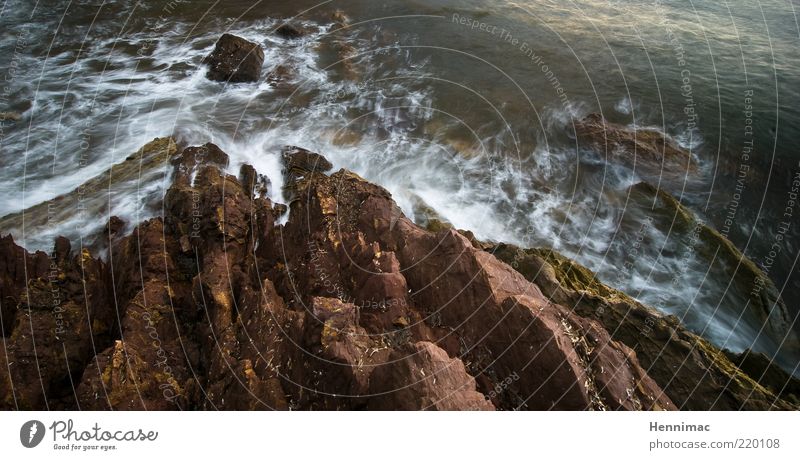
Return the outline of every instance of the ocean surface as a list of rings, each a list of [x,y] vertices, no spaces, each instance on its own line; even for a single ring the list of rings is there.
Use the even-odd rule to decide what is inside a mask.
[[[603,281],[669,314],[722,347],[737,351],[751,348],[767,353],[789,371],[797,372],[800,357],[782,351],[780,341],[764,336],[762,325],[745,307],[746,288],[731,287],[731,267],[718,267],[696,249],[690,235],[648,219],[653,204],[630,198],[629,187],[643,180],[669,191],[700,218],[728,237],[770,276],[795,316],[800,295],[800,223],[793,180],[800,171],[800,4],[795,0],[661,1],[527,0],[287,2],[267,1],[105,1],[5,1],[0,4],[0,111],[21,112],[23,120],[2,123],[0,141],[0,215],[11,214],[64,193],[121,161],[153,137],[172,135],[188,145],[213,141],[232,157],[231,171],[247,161],[272,180],[272,198],[282,202],[279,152],[283,145],[297,145],[323,153],[333,162],[387,188],[407,214],[420,221],[433,213],[482,239],[553,248],[595,270]],[[621,165],[575,141],[573,122],[594,111],[621,125],[657,128],[690,150],[700,166],[696,174],[670,171],[645,177],[639,168]],[[110,215],[121,215],[130,225],[160,213],[158,202],[168,181],[142,179],[108,191],[109,209],[96,210],[91,219],[67,219],[42,228],[15,228],[15,239],[28,249],[49,249],[58,233],[88,244]],[[261,43],[266,55],[261,83],[229,85],[207,80],[202,60],[224,31]],[[299,40],[284,40],[273,32],[287,18],[302,24],[310,33]],[[275,86],[265,76],[280,66],[289,78]],[[347,27],[337,27],[332,16],[338,9],[351,19]]]

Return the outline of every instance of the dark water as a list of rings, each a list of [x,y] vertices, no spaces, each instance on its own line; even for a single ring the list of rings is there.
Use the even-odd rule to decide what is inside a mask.
[[[721,267],[696,251],[688,235],[661,223],[642,227],[650,212],[647,204],[631,197],[628,187],[644,179],[669,191],[764,268],[796,315],[800,282],[796,267],[800,238],[792,181],[800,169],[800,50],[796,2],[771,0],[758,2],[618,1],[404,1],[292,2],[25,2],[5,1],[0,8],[0,67],[4,80],[0,108],[24,113],[22,122],[3,125],[1,144],[2,214],[15,212],[63,193],[122,159],[152,137],[173,134],[190,144],[212,140],[233,156],[233,166],[249,161],[274,181],[273,197],[280,201],[279,147],[293,143],[325,153],[333,161],[387,187],[409,216],[425,205],[460,228],[472,229],[480,238],[557,249],[597,271],[604,281],[679,318],[721,346],[737,350],[752,347],[775,356],[787,369],[796,370],[798,356],[780,349],[780,337],[765,337],[758,319],[742,308],[748,287],[730,286],[732,267]],[[659,128],[691,150],[701,166],[697,174],[643,176],[643,171],[608,163],[604,156],[576,144],[571,122],[597,110],[617,123]],[[225,30],[258,42],[266,49],[265,74],[280,65],[290,68],[290,81],[275,88],[266,83],[225,87],[205,79],[201,60]],[[111,208],[91,222],[76,219],[56,222],[46,228],[15,229],[15,234],[28,248],[47,248],[57,233],[85,239],[113,213],[134,222],[159,213],[156,203],[165,185],[144,179],[109,191]],[[297,16],[313,33],[295,43],[280,39],[271,32],[283,20]],[[350,17],[350,28],[335,29],[331,14],[338,9]]]

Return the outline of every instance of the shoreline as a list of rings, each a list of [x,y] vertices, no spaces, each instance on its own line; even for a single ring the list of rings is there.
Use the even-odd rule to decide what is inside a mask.
[[[41,351],[63,343],[71,366],[45,361],[42,390],[30,382],[23,366],[2,377],[6,408],[80,407],[101,409],[240,408],[304,409],[367,408],[398,409],[694,409],[798,409],[797,382],[758,355],[727,355],[686,329],[675,318],[664,315],[599,282],[593,273],[553,251],[479,242],[468,232],[444,227],[429,232],[404,217],[387,191],[343,169],[330,175],[325,157],[297,147],[287,150],[284,174],[295,195],[286,224],[274,225],[286,210],[272,204],[255,169],[243,167],[239,178],[225,174],[227,155],[213,145],[180,148],[166,138],[155,140],[140,150],[140,157],[168,158],[175,176],[163,202],[164,215],[138,224],[130,234],[112,222],[104,233],[111,249],[108,265],[85,250],[75,255],[66,239],[58,238],[53,256],[60,273],[56,278],[60,304],[71,327],[58,339],[52,334],[51,283],[31,277],[28,286],[12,274],[50,269],[47,253],[29,254],[5,236],[1,253],[11,257],[0,276],[5,297],[15,291],[19,306],[2,354],[10,361],[25,363],[23,356],[59,356]],[[60,394],[57,383],[74,373],[76,394]],[[348,303],[330,295],[330,285],[347,294]],[[195,220],[199,218],[200,238],[190,238]],[[541,342],[538,353],[521,345]],[[106,344],[94,354],[91,343]],[[169,365],[169,374],[154,362]],[[632,389],[624,380],[638,382]]]

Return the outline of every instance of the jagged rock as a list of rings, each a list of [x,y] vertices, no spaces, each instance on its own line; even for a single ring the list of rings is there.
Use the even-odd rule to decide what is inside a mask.
[[[680,176],[695,172],[697,168],[696,162],[689,151],[681,147],[673,140],[661,132],[650,128],[629,128],[609,122],[599,113],[592,113],[574,124],[576,134],[580,140],[587,143],[594,148],[605,154],[607,158],[618,161],[647,175],[658,175]]]
[[[20,299],[26,288],[28,279],[45,278],[50,268],[50,261],[48,256],[45,252],[39,251],[31,255],[22,248],[16,245],[11,234],[0,238],[0,303],[0,309],[2,332],[2,337],[9,337],[13,329]]]
[[[122,219],[117,216],[111,216],[107,225],[107,229],[109,238],[113,238],[121,234],[124,229],[126,224]]]
[[[228,166],[230,160],[227,154],[220,149],[216,144],[211,143],[207,143],[201,146],[184,148],[179,154],[172,157],[171,162],[176,169],[179,178],[190,178],[203,167],[209,165],[216,166],[220,168],[224,168]]]
[[[454,228],[452,224],[444,218],[418,196],[412,194],[412,210],[414,217],[414,221],[428,230],[432,232],[438,232],[442,230],[450,229]]]
[[[600,282],[591,271],[551,250],[545,249],[523,249],[501,243],[487,250],[516,269],[528,279],[536,283],[549,298],[570,308],[579,315],[599,321],[615,340],[623,343],[635,351],[645,370],[661,387],[678,408],[689,410],[742,410],[797,409],[796,405],[781,399],[731,362],[725,354],[705,340],[687,330],[673,317],[665,315]]]
[[[317,153],[295,146],[286,146],[282,152],[282,158],[284,167],[283,172],[285,181],[284,190],[285,195],[292,199],[295,195],[298,182],[316,173],[325,173],[331,170],[333,166],[325,157]]]
[[[280,251],[266,257],[281,258],[281,265],[294,269],[290,276],[271,271],[279,284],[293,283],[288,295],[297,296],[297,302],[307,305],[306,295],[331,295],[354,300],[361,313],[360,325],[372,334],[394,330],[394,319],[405,316],[413,326],[389,335],[386,345],[396,350],[420,341],[443,338],[443,346],[450,356],[458,356],[470,361],[469,370],[478,381],[478,388],[486,392],[515,372],[520,376],[497,401],[501,408],[562,409],[601,409],[615,407],[658,409],[675,407],[639,366],[633,353],[622,344],[613,343],[594,326],[544,298],[537,287],[489,254],[473,248],[470,242],[452,230],[436,234],[423,230],[395,211],[396,205],[386,191],[345,170],[329,176],[317,174],[298,182],[298,199],[293,202],[289,221],[283,230]],[[593,386],[594,375],[609,372],[602,388]],[[557,375],[557,382],[551,386],[546,381],[549,375]],[[363,284],[364,273],[372,273],[369,283]],[[381,261],[372,266],[367,261]]]
[[[262,48],[259,44],[251,42],[243,38],[226,33],[218,40],[213,51],[203,60],[209,67],[205,77],[211,80],[225,82],[255,82],[259,80],[264,59],[264,53]]]
[[[110,341],[115,329],[113,303],[110,299],[106,267],[103,262],[90,256],[87,250],[80,251],[72,257],[69,242],[59,238],[50,257],[40,252],[30,256],[7,236],[3,241],[2,285],[4,305],[16,297],[13,327],[5,331],[10,333],[3,340],[3,353],[6,366],[0,368],[0,407],[7,409],[37,410],[70,408],[74,404],[73,385],[77,385],[82,371],[97,350]]]
[[[325,157],[319,154],[299,147],[292,146],[288,146],[281,152],[287,173],[302,177],[305,174],[314,172],[325,173],[331,170],[333,166]]]
[[[267,175],[259,174],[252,165],[244,164],[240,167],[239,180],[246,191],[249,191],[251,199],[257,197],[265,198],[268,194],[271,183]]]

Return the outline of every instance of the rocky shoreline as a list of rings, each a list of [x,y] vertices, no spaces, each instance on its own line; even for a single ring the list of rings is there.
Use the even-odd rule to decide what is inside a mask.
[[[229,157],[214,144],[182,148],[168,137],[152,141],[128,159],[128,163],[156,157],[169,162],[173,181],[165,196],[162,216],[140,223],[128,234],[122,221],[113,217],[100,236],[109,249],[103,260],[62,237],[56,240],[52,254],[27,252],[6,235],[0,242],[0,289],[4,338],[0,355],[0,405],[5,409],[242,409],[550,410],[798,409],[798,382],[759,354],[728,355],[668,317],[599,282],[592,272],[552,251],[479,242],[468,233],[443,226],[433,231],[416,225],[403,214],[387,191],[344,169],[333,173],[324,156],[294,146],[284,150],[285,177],[292,199],[286,224],[275,224],[288,210],[266,198],[270,181],[245,164],[237,177],[226,173]]]
[[[478,241],[469,231],[455,229],[420,202],[423,227],[405,216],[388,191],[344,169],[335,172],[324,155],[291,145],[282,151],[285,205],[270,201],[271,181],[246,163],[231,176],[228,155],[215,144],[187,147],[168,137],[155,139],[120,163],[71,192],[0,220],[0,232],[74,219],[76,206],[107,216],[105,191],[134,181],[171,178],[159,216],[134,225],[112,216],[101,232],[78,243],[58,236],[51,253],[26,251],[8,234],[0,239],[0,326],[0,409],[184,410],[241,409],[310,410],[743,410],[800,410],[800,383],[765,356],[747,351],[737,354],[721,350],[683,326],[680,321],[601,283],[593,272],[554,251]],[[724,264],[735,267],[734,288],[761,286],[747,306],[771,337],[782,337],[786,349],[800,349],[787,307],[768,277],[719,233],[699,221],[672,196],[643,182],[631,187],[629,195],[660,204],[676,226],[697,229],[696,249],[714,254]],[[612,153],[608,160],[639,166],[645,175],[668,171],[694,174],[697,160],[660,131],[625,128],[594,113],[576,124],[576,137],[597,149]],[[207,78],[227,84],[255,82],[260,79],[265,54],[259,44],[225,33],[206,60]],[[299,39],[307,31],[288,23],[274,32],[286,40]],[[281,71],[266,76],[271,85],[282,81]],[[344,28],[348,19],[339,13],[335,23]]]

